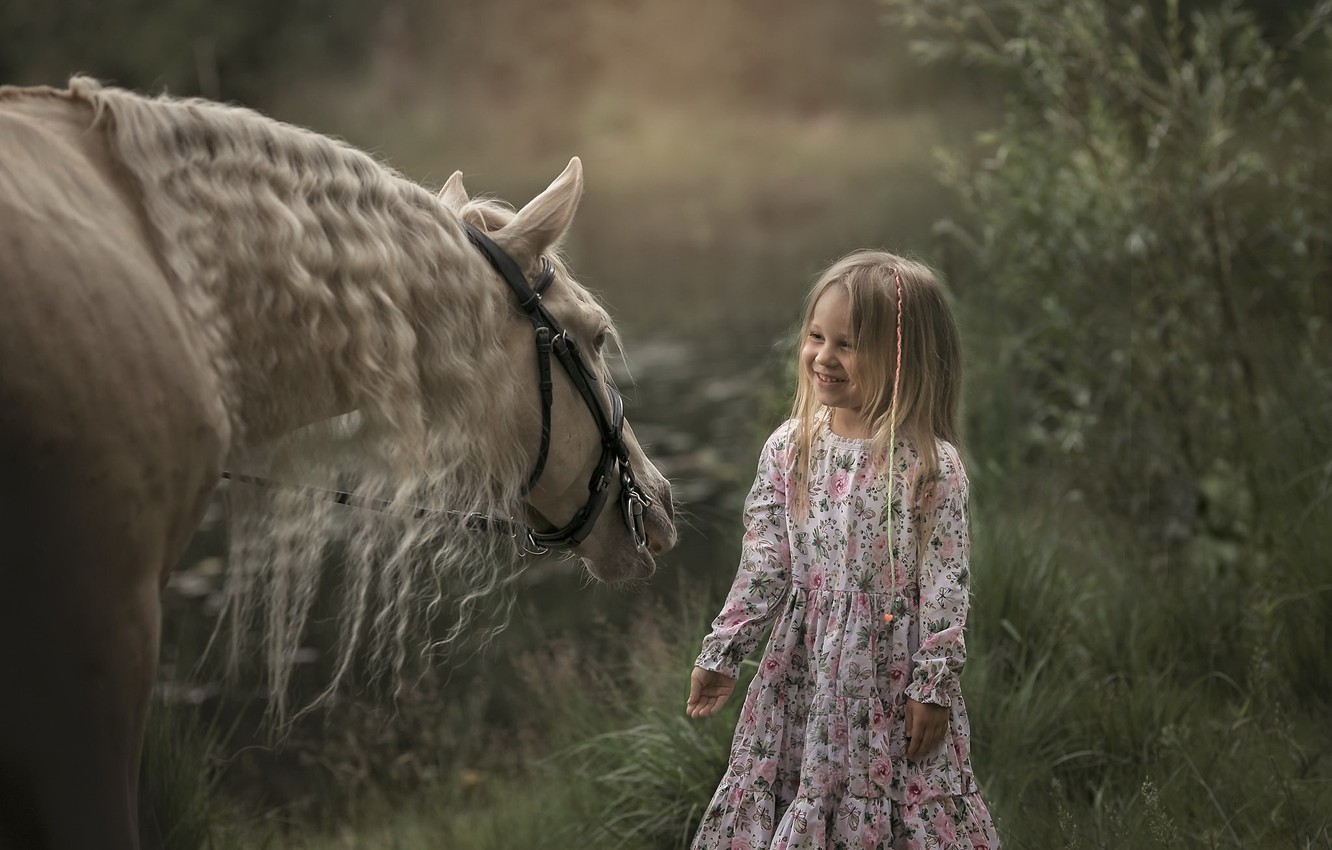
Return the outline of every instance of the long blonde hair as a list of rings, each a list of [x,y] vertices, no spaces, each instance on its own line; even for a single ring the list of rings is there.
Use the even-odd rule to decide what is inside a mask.
[[[961,445],[957,423],[961,384],[961,354],[957,327],[940,282],[926,265],[885,251],[860,249],[838,260],[823,272],[806,297],[800,339],[808,337],[814,308],[823,293],[838,285],[848,292],[851,340],[856,350],[856,383],[867,393],[860,413],[872,435],[871,451],[874,458],[889,458],[898,435],[915,448],[922,461],[911,485],[913,494],[925,483],[937,478],[940,468],[937,440]],[[797,424],[791,461],[793,504],[802,510],[807,504],[812,445],[822,419],[829,413],[817,400],[810,375],[798,361],[796,386],[791,415]]]

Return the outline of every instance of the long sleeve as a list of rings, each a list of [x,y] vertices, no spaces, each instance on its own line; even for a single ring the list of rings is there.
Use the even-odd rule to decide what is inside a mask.
[[[757,475],[745,503],[745,529],[738,571],[723,608],[712,624],[712,630],[703,642],[696,666],[736,677],[741,663],[756,647],[762,636],[763,628],[777,613],[790,581],[790,549],[787,538],[786,506],[786,486],[787,428],[781,428],[769,438],[760,457]]]
[[[958,678],[966,659],[964,632],[969,602],[970,566],[970,541],[967,503],[969,486],[959,459],[944,459],[943,476],[931,499],[922,504],[919,518],[931,532],[922,547],[918,570],[919,604],[918,618],[920,642],[912,660],[912,674],[905,695],[919,702],[948,706],[959,692]]]

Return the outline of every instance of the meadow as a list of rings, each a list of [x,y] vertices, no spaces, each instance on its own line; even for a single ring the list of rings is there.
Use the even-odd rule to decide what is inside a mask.
[[[881,245],[918,255],[940,269],[951,286],[966,348],[966,435],[972,494],[974,596],[963,685],[971,715],[977,775],[1007,848],[1332,848],[1332,406],[1329,154],[1317,146],[1332,118],[1318,72],[1329,58],[1327,4],[1277,39],[1243,3],[1156,4],[1145,18],[1128,3],[939,0],[930,4],[884,3],[934,56],[968,56],[973,77],[912,70],[905,58],[874,64],[881,46],[861,43],[834,96],[784,102],[747,93],[644,95],[651,68],[625,60],[620,81],[550,103],[459,84],[439,98],[386,59],[357,86],[293,85],[273,109],[377,151],[402,170],[435,185],[462,167],[472,189],[522,202],[577,152],[587,164],[588,190],[567,249],[575,271],[609,303],[625,334],[630,414],[686,497],[687,537],[650,583],[622,589],[586,585],[568,563],[539,564],[515,588],[505,630],[429,672],[395,702],[356,693],[273,748],[252,735],[253,703],[205,694],[199,706],[158,713],[145,772],[150,807],[166,847],[338,848],[684,848],[723,769],[739,702],[718,718],[691,722],[682,714],[691,660],[735,570],[741,504],[759,444],[784,415],[790,323],[816,270],[854,245]],[[167,610],[173,653],[198,637],[183,608]],[[869,72],[895,81],[890,104],[864,97]],[[706,82],[676,63],[682,89]],[[926,98],[903,95],[929,72]],[[612,44],[630,21],[603,23]],[[796,85],[772,59],[756,66]],[[688,18],[659,11],[668,30]]]

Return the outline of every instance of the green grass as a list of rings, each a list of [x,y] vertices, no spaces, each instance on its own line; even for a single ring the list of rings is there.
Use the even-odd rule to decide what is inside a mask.
[[[1008,848],[1324,848],[1332,846],[1332,738],[1324,703],[1309,697],[1300,680],[1326,674],[1327,666],[1294,672],[1250,619],[1264,606],[1261,587],[1200,574],[1161,572],[1133,544],[1074,511],[1033,504],[1016,510],[997,495],[1005,485],[979,477],[977,492],[994,497],[977,505],[975,602],[969,633],[970,657],[963,684],[973,724],[973,753],[983,791]],[[739,698],[722,717],[691,722],[682,713],[688,670],[712,600],[700,599],[677,609],[646,614],[635,622],[613,664],[588,647],[562,642],[532,649],[519,666],[533,712],[524,733],[525,754],[469,788],[454,780],[422,788],[405,800],[380,800],[352,827],[274,844],[291,849],[456,847],[477,850],[516,846],[661,850],[685,847],[724,767]]]
[[[720,717],[701,722],[688,720],[682,712],[695,641],[709,619],[690,608],[669,616],[655,607],[636,618],[623,653],[611,664],[593,646],[558,640],[529,649],[515,664],[521,682],[513,688],[529,709],[526,720],[510,732],[508,753],[490,762],[491,770],[466,769],[400,794],[373,791],[356,802],[354,817],[319,828],[306,823],[266,824],[254,834],[282,850],[334,850],[346,848],[506,850],[515,846],[601,850],[629,847],[664,848],[685,846],[725,764],[731,732],[741,702],[737,698]]]
[[[264,842],[252,840],[253,834],[243,840],[238,827],[249,819],[238,807],[232,806],[221,791],[224,758],[228,750],[229,733],[187,707],[155,702],[147,724],[140,777],[140,828],[144,846],[158,850],[236,850],[262,847]]]

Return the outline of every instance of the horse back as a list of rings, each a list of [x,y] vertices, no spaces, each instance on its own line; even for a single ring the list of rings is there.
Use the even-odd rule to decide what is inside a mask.
[[[122,521],[133,538],[160,540],[160,558],[172,559],[184,545],[218,473],[228,438],[226,420],[218,415],[216,383],[165,271],[131,181],[115,162],[90,105],[68,93],[51,89],[1,89],[0,94],[0,514],[12,535],[28,529],[61,527],[55,516],[76,529],[79,516],[110,516],[108,529]],[[22,530],[13,517],[27,517]]]

